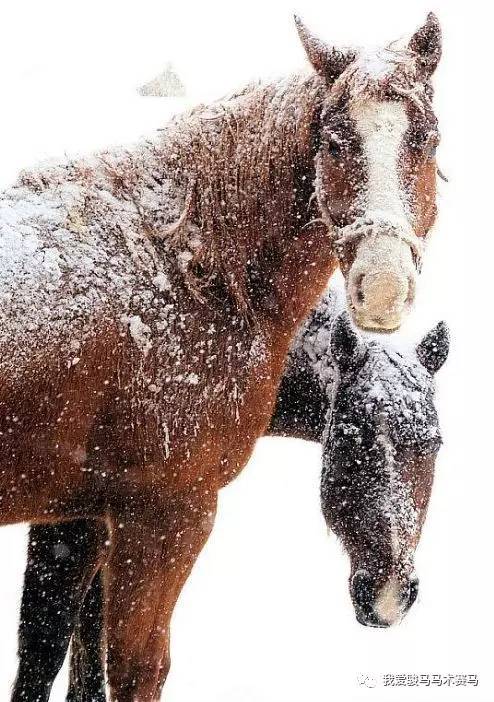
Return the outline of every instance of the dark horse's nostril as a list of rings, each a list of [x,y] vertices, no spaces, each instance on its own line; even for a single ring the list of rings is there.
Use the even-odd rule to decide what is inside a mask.
[[[412,578],[409,582],[403,589],[400,597],[402,604],[405,608],[405,612],[411,607],[417,598],[418,594],[419,582],[418,578]]]
[[[360,607],[363,612],[371,614],[375,597],[375,583],[373,578],[365,571],[360,571],[356,573],[352,579],[352,586],[353,598],[356,604]]]
[[[410,582],[409,596],[408,601],[408,609],[412,606],[416,600],[418,595],[419,586],[419,582],[418,578],[413,578]]]

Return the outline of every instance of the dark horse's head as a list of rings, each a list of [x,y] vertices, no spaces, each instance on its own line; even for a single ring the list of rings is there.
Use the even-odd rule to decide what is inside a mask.
[[[348,305],[355,323],[362,328],[388,331],[398,327],[414,300],[417,272],[420,266],[424,240],[436,217],[436,168],[435,153],[439,139],[437,120],[433,111],[431,79],[441,56],[441,36],[437,18],[430,13],[425,24],[413,36],[405,48],[390,47],[372,52],[335,50],[315,36],[296,18],[299,34],[310,61],[325,83],[326,90],[316,128],[316,195],[322,216],[334,236],[335,247],[346,282]]]
[[[419,584],[414,572],[414,555],[429,501],[436,457],[441,443],[438,419],[434,404],[434,375],[446,359],[449,347],[447,327],[442,322],[425,336],[409,358],[374,341],[365,343],[352,328],[348,316],[344,314],[336,319],[331,336],[331,351],[338,377],[334,385],[330,417],[323,439],[322,507],[327,524],[341,539],[351,561],[350,591],[359,622],[365,625],[385,627],[400,621],[416,599]]]

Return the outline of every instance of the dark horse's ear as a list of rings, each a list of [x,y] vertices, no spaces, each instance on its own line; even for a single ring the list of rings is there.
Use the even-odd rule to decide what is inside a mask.
[[[299,17],[296,14],[294,17],[299,36],[309,60],[317,73],[323,77],[328,85],[332,85],[350,63],[356,57],[351,51],[341,51],[331,47],[310,32]]]
[[[433,12],[428,14],[425,24],[414,33],[409,42],[408,47],[412,52],[418,56],[423,70],[427,78],[431,76],[435,70],[440,60],[442,48],[441,33],[440,25],[438,19]]]
[[[445,322],[441,321],[422,339],[416,349],[416,353],[419,360],[429,373],[434,374],[439,370],[446,360],[449,352],[450,337],[448,328]]]
[[[332,328],[330,346],[331,350],[331,354],[336,364],[341,371],[347,371],[358,366],[362,360],[364,355],[364,345],[358,333],[353,327],[347,312],[342,312],[336,319]]]

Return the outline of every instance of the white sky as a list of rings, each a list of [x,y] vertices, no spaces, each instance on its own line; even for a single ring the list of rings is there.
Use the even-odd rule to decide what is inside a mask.
[[[318,507],[318,448],[290,440],[263,440],[245,473],[222,494],[217,527],[178,605],[173,635],[172,670],[164,697],[169,702],[350,702],[377,697],[373,691],[358,689],[357,672],[480,673],[481,687],[467,690],[379,690],[379,701],[463,700],[467,702],[490,702],[494,697],[494,678],[489,679],[494,618],[492,604],[492,478],[491,417],[490,324],[482,324],[493,291],[486,288],[492,279],[492,195],[492,167],[485,150],[492,140],[491,112],[481,103],[492,82],[483,53],[491,51],[490,21],[478,2],[470,2],[462,14],[451,0],[385,0],[332,2],[252,0],[244,3],[209,1],[152,2],[3,0],[1,11],[0,70],[0,182],[9,181],[19,168],[42,158],[128,140],[159,126],[178,103],[136,96],[135,86],[154,77],[170,59],[187,87],[190,102],[214,98],[253,78],[284,74],[305,64],[291,18],[294,9],[323,37],[340,45],[385,43],[417,28],[430,8],[438,12],[444,29],[444,59],[437,73],[437,105],[443,139],[438,158],[451,183],[440,185],[440,219],[427,256],[415,312],[402,334],[416,337],[442,317],[452,327],[452,353],[437,382],[445,445],[440,457],[432,502],[418,559],[422,595],[403,624],[391,631],[366,630],[355,623],[346,583],[348,564],[334,538],[327,539]],[[0,700],[6,700],[14,670],[17,603],[24,560],[23,528],[10,527],[0,530],[0,554],[3,564],[0,586]],[[53,699],[63,700],[64,679],[59,682]]]

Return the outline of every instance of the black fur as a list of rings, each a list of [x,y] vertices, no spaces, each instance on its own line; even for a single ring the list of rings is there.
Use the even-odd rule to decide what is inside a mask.
[[[28,558],[24,581],[19,632],[19,668],[13,691],[12,702],[48,702],[53,682],[64,661],[77,618],[94,569],[94,564],[102,547],[99,533],[90,521],[78,520],[73,522],[44,526],[32,526],[29,533]],[[100,656],[97,665],[95,652],[100,650],[99,640],[101,597],[98,577],[91,589],[78,626],[79,638],[83,640],[83,647],[90,654],[85,658],[84,671],[78,677],[81,681],[80,688],[90,690],[92,695],[78,695],[73,684],[70,698],[71,702],[102,702],[106,699]]]
[[[321,389],[320,384],[313,371],[309,368],[292,368],[290,373],[285,373],[281,382],[275,407],[267,433],[273,435],[294,437],[316,442],[320,441],[324,427],[326,414],[328,407],[328,400]]]

